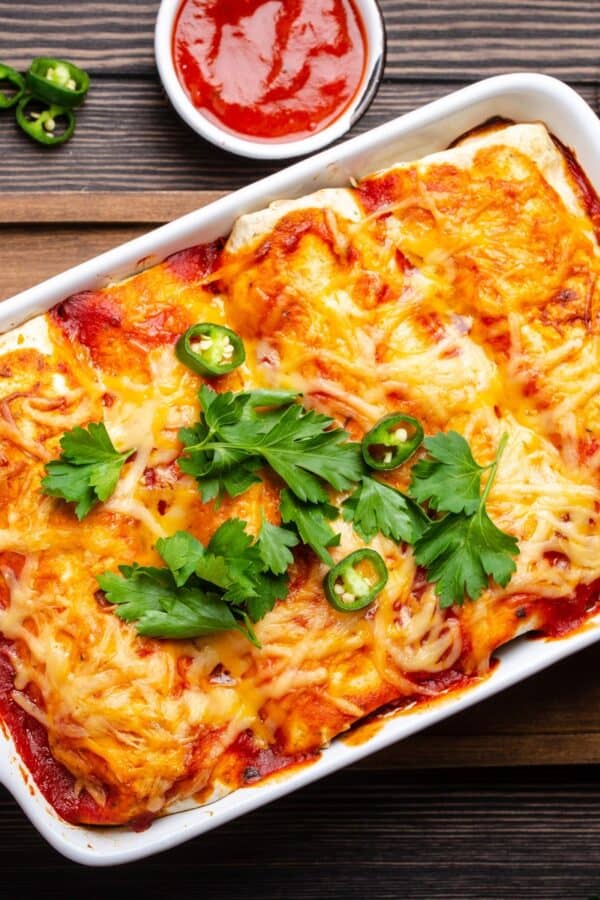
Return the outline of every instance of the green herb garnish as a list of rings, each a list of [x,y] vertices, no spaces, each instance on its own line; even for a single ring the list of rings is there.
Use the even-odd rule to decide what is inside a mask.
[[[332,528],[328,521],[338,517],[339,512],[336,507],[328,503],[313,504],[300,501],[290,490],[284,489],[281,494],[280,507],[282,521],[295,527],[302,542],[313,550],[322,562],[328,565],[333,565],[333,560],[327,548],[340,544],[340,536]]]
[[[292,549],[302,542],[326,565],[335,567],[330,548],[339,544],[341,538],[330,523],[342,514],[366,543],[377,534],[412,545],[417,564],[424,567],[444,607],[478,598],[492,580],[505,587],[516,569],[517,540],[494,525],[485,507],[508,436],[504,434],[493,462],[483,467],[476,462],[466,440],[456,432],[440,433],[423,441],[428,455],[412,467],[409,496],[365,473],[359,448],[332,419],[300,406],[297,394],[285,391],[256,391],[219,394],[203,384],[199,393],[202,410],[198,424],[179,433],[185,449],[179,467],[197,479],[204,501],[227,495],[236,496],[260,480],[259,471],[268,465],[285,483],[280,495],[281,527],[263,519],[258,538],[252,538],[241,519],[229,519],[217,530],[206,547],[186,531],[158,541],[155,547],[167,567],[120,566],[120,574],[106,573],[97,579],[121,619],[135,622],[139,633],[160,638],[190,638],[236,628],[257,644],[252,626],[288,594],[287,572],[294,560]],[[76,504],[75,512],[81,520],[97,502],[106,500],[114,492],[122,466],[134,451],[117,452],[103,423],[92,423],[86,428],[77,427],[61,437],[62,457],[47,464],[42,486],[44,492]],[[344,491],[354,489],[338,508],[329,501],[329,490]],[[483,492],[481,486],[483,473],[488,474]]]
[[[435,459],[419,462],[412,472],[411,493],[419,499],[427,497],[433,509],[456,509],[431,524],[414,544],[415,560],[426,568],[428,580],[435,584],[442,608],[463,603],[466,595],[475,601],[488,585],[489,577],[502,586],[506,586],[516,568],[513,557],[519,553],[517,540],[497,527],[488,516],[485,504],[495,477],[499,460],[509,437],[505,434],[500,442],[494,461],[487,467],[480,467],[475,462],[464,438],[453,432],[446,434],[439,434],[425,442]],[[480,493],[481,473],[487,469],[489,474],[484,490]],[[421,465],[421,474],[414,471]]]
[[[291,558],[284,557],[283,551],[298,542],[294,534],[270,523],[264,523],[257,542],[245,530],[245,523],[238,519],[228,519],[214,534],[206,547],[188,532],[179,532],[157,542],[156,549],[167,567],[120,566],[120,575],[108,572],[98,577],[98,583],[120,618],[135,622],[139,634],[159,638],[193,638],[236,628],[258,645],[251,623],[259,621],[287,592],[286,572]]]
[[[354,529],[367,543],[379,532],[388,538],[413,544],[422,534],[429,520],[415,502],[391,486],[370,477],[365,476],[352,495],[343,502],[342,507],[344,518],[348,521],[352,521]]]
[[[290,549],[299,543],[298,537],[292,532],[287,529],[274,525],[263,517],[263,521],[258,538],[258,549],[266,570],[279,575],[284,574],[292,563],[294,559]]]
[[[130,450],[120,453],[114,447],[104,424],[102,422],[89,424],[87,428],[77,427],[61,436],[60,445],[63,451],[58,460],[51,461],[45,466],[46,476],[42,481],[42,489],[47,495],[61,498],[69,502],[76,503],[75,512],[79,520],[85,517],[99,501],[105,502],[114,492],[123,464],[136,451]]]
[[[204,384],[198,393],[202,409],[200,420],[192,429],[181,429],[180,438],[185,448],[184,456],[179,461],[180,468],[197,479],[204,502],[228,494],[235,497],[260,480],[256,472],[266,464],[278,475],[300,500],[315,503],[328,502],[327,485],[336,490],[347,490],[361,477],[362,467],[359,445],[349,441],[345,431],[335,426],[333,419],[302,407],[297,401],[298,395],[290,392],[258,391],[218,394]]]
[[[97,577],[97,581],[109,602],[115,604],[115,613],[123,620],[135,623],[138,633],[148,637],[180,639],[192,638],[241,627],[227,603],[222,600],[218,594],[205,591],[199,585],[178,587],[170,569],[134,566],[119,566],[121,575],[109,572]]]
[[[433,510],[472,514],[477,510],[480,504],[481,474],[496,465],[497,459],[486,468],[477,464],[465,438],[456,432],[452,431],[425,438],[424,445],[430,456],[416,463],[411,470],[410,495],[421,504],[426,502]]]

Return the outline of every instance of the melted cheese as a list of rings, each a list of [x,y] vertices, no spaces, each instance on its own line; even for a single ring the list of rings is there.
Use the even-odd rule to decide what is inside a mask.
[[[375,174],[353,188],[322,192],[242,217],[213,265],[204,265],[208,254],[195,249],[102,291],[70,298],[56,313],[43,316],[0,338],[0,567],[5,587],[0,624],[15,672],[13,700],[47,728],[52,753],[99,804],[110,803],[110,820],[120,822],[214,787],[227,769],[237,738],[249,729],[256,747],[289,755],[313,752],[363,715],[386,703],[439,693],[449,672],[473,677],[486,672],[494,648],[529,627],[543,627],[548,602],[559,604],[600,577],[600,422],[599,253],[590,220],[559,152],[541,125],[523,125],[475,136],[454,149]],[[398,409],[420,418],[429,434],[453,428],[466,436],[482,465],[491,459],[503,433],[510,435],[487,506],[495,523],[519,539],[518,569],[506,589],[492,584],[478,602],[444,611],[417,571],[411,549],[378,536],[370,544],[384,557],[391,577],[370,610],[341,615],[322,596],[323,564],[298,559],[289,596],[256,625],[261,650],[234,632],[188,642],[142,639],[98,598],[95,576],[126,563],[156,564],[155,539],[185,528],[205,542],[224,519],[238,515],[257,533],[263,511],[276,522],[278,489],[266,481],[218,507],[202,503],[194,481],[178,470],[178,430],[197,420],[199,379],[177,362],[172,344],[193,321],[225,322],[243,337],[247,363],[220,382],[219,389],[270,387],[299,389],[307,403],[339,419],[357,439],[383,415]],[[45,461],[56,456],[63,431],[102,418],[117,449],[135,448],[112,497],[78,524],[69,508],[39,492]],[[341,543],[332,552],[336,561],[363,544],[348,524],[338,521]],[[407,467],[393,474],[394,485],[407,487]],[[242,775],[229,772],[224,784],[235,787]],[[525,619],[514,612],[525,603]]]
[[[310,195],[293,200],[286,199],[273,201],[267,209],[241,216],[236,223],[228,240],[228,248],[231,253],[246,253],[261,240],[268,235],[282,218],[292,212],[308,208],[321,209],[328,213],[351,222],[359,222],[361,218],[361,210],[349,189],[321,189]]]

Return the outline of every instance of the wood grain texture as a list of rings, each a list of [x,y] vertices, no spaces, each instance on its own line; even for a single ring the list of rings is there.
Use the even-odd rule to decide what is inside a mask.
[[[168,104],[155,77],[122,80],[112,77],[96,81],[85,104],[78,113],[76,134],[69,143],[49,151],[37,145],[21,133],[10,113],[0,119],[0,139],[4,163],[0,170],[0,190],[142,190],[192,190],[240,187],[283,167],[286,162],[272,163],[249,160],[223,153],[187,128]],[[418,85],[389,83],[382,85],[372,106],[350,134],[357,134],[447,94],[464,84],[439,83]],[[595,89],[581,84],[583,95],[591,104],[596,101]]]
[[[598,50],[600,34],[600,4],[595,0],[523,0],[416,0],[400,1],[382,2],[388,37],[388,57],[387,76],[401,78],[474,78],[517,70],[540,71],[565,79],[596,82],[600,74]]]
[[[600,4],[595,0],[507,0],[381,0],[388,36],[388,56],[387,75],[405,79],[467,79],[518,69],[541,71],[571,80],[596,81],[600,74],[598,47],[600,43]],[[74,7],[59,0],[32,0],[27,4],[18,4],[10,0],[0,0],[0,58],[23,69],[35,55],[65,56],[73,59],[95,74],[133,75],[153,72],[153,31],[158,3],[154,0],[131,0],[126,4],[113,0],[83,0]]]
[[[261,163],[223,154],[197,136],[184,125],[167,103],[156,75],[152,53],[152,34],[158,0],[84,0],[75,7],[53,0],[32,0],[26,5],[0,0],[0,59],[25,69],[34,54],[66,55],[91,68],[94,77],[89,97],[77,116],[77,131],[70,143],[48,152],[21,134],[11,113],[0,116],[0,143],[3,153],[0,190],[195,190],[239,187],[282,167],[286,163]],[[498,72],[518,69],[539,70],[564,77],[597,109],[597,83],[600,72],[600,3],[575,0],[536,0],[520,3],[497,0],[408,0],[385,0],[382,4],[388,31],[389,49],[385,79],[370,110],[352,132],[356,134],[451,92],[471,80]]]
[[[77,223],[84,224],[164,223],[201,207],[223,196],[225,191],[163,191],[83,192],[53,191],[24,194],[10,191],[0,192],[0,223],[39,225],[51,223],[60,226]]]
[[[537,771],[434,773],[378,773],[347,770],[153,859],[115,869],[89,871],[63,860],[45,844],[5,792],[0,793],[0,861],[7,898],[26,896],[62,900],[84,896],[87,900],[139,896],[147,900],[207,898],[218,900],[452,900],[587,900],[600,890],[598,839],[600,832],[600,770],[592,767],[586,771],[543,769]]]
[[[4,269],[0,278],[0,300],[5,299],[47,278],[129,240],[149,230],[148,224],[133,226],[101,226],[93,228],[82,226],[63,227],[30,225],[26,229],[0,228],[0,239],[3,253],[10,262]]]

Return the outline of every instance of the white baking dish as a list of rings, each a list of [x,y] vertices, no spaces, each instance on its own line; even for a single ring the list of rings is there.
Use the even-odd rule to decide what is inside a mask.
[[[9,329],[74,292],[97,287],[149,265],[182,248],[226,234],[239,214],[260,208],[277,198],[298,196],[321,187],[347,184],[349,176],[360,176],[395,161],[413,159],[448,146],[458,135],[495,115],[522,121],[541,121],[573,150],[596,188],[600,191],[600,122],[583,100],[563,83],[542,75],[516,74],[487,79],[291,167],[47,281],[0,305],[0,332]],[[379,730],[362,744],[351,745],[340,738],[325,750],[317,762],[290,774],[282,773],[261,784],[244,787],[207,806],[171,814],[156,821],[146,832],[138,833],[122,828],[73,827],[60,820],[33,785],[26,783],[20,770],[20,761],[11,742],[0,734],[0,778],[38,829],[56,849],[76,862],[94,865],[111,865],[137,859],[179,844],[429,726],[484,699],[600,639],[600,615],[573,636],[557,641],[514,641],[497,653],[501,661],[486,681],[467,692],[386,719]]]

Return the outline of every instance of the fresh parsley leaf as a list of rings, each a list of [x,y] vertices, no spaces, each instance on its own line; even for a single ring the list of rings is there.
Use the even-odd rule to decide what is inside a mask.
[[[332,419],[294,404],[285,411],[280,420],[264,438],[262,453],[263,457],[273,470],[277,472],[299,499],[313,503],[326,502],[327,494],[318,479],[322,479],[336,490],[347,490],[362,474],[362,465],[359,445],[348,441],[346,432],[338,428],[330,428],[334,424]]]
[[[243,570],[247,565],[236,566],[235,559],[229,562],[225,557],[216,555],[211,553],[207,553],[197,562],[195,573],[203,582],[206,582],[214,588],[219,588],[225,591],[231,586],[235,584],[235,575],[240,578],[243,576]],[[239,570],[234,573],[234,567]]]
[[[249,421],[270,422],[265,416],[265,411],[274,410],[288,406],[296,401],[300,394],[296,392],[273,390],[256,390],[236,393],[230,392],[218,393],[204,383],[200,388],[198,396],[205,417],[207,427],[217,432],[223,426],[236,424],[240,418]]]
[[[327,548],[338,545],[340,541],[340,537],[329,524],[328,520],[335,519],[338,515],[338,510],[333,506],[327,503],[312,504],[300,501],[290,490],[284,489],[281,494],[280,503],[280,510],[282,521],[295,526],[302,542],[310,547],[325,564],[333,566],[333,560]]]
[[[295,401],[297,395],[288,392],[264,391],[217,394],[204,384],[199,393],[202,411],[200,420],[193,429],[183,429],[179,435],[186,451],[179,462],[181,470],[196,477],[204,500],[213,499],[225,493],[236,496],[258,481],[257,470],[266,464],[278,474],[299,499],[315,503],[327,502],[325,483],[337,490],[348,490],[360,477],[363,470],[359,445],[348,441],[347,432],[337,427],[331,418],[304,408]]]
[[[468,515],[473,514],[479,506],[482,473],[489,468],[478,465],[465,438],[456,432],[452,431],[425,438],[424,445],[429,454],[429,458],[422,459],[411,469],[410,495],[421,504],[427,502],[432,509],[456,513],[464,512]]]
[[[138,633],[145,636],[158,638],[189,639],[229,630],[238,630],[245,634],[246,632],[233,616],[227,604],[217,597],[208,595],[189,589],[182,589],[178,597],[178,601],[174,608],[167,612],[160,610],[147,610],[136,624]],[[256,645],[256,637],[253,633],[245,635]]]
[[[42,480],[41,486],[44,493],[50,496],[58,497],[68,502],[76,503],[75,512],[79,520],[83,519],[98,501],[98,497],[93,486],[90,482],[90,474],[89,467],[78,467],[66,462],[57,460],[46,464],[45,470],[47,474]]]
[[[224,448],[218,449],[212,454],[200,448],[211,433],[203,427],[197,426],[193,429],[180,429],[179,437],[187,451],[185,455],[179,458],[178,465],[183,472],[196,478],[203,502],[207,502],[219,498],[225,494],[235,497],[243,493],[261,480],[255,473],[263,464],[259,457],[252,457],[244,451],[233,452]]]
[[[254,544],[252,537],[245,530],[245,522],[238,519],[230,519],[223,523],[213,536],[207,547],[207,551],[198,562],[195,573],[200,580],[224,591],[223,598],[229,603],[245,611],[253,622],[257,621],[272,609],[277,599],[284,599],[287,594],[287,578],[281,574],[271,574],[266,571],[267,567],[261,552],[260,541]]]
[[[203,545],[192,535],[183,531],[178,531],[172,536],[159,539],[156,544],[156,549],[170,571],[178,588],[186,583],[198,564],[205,552]]]
[[[115,457],[123,454],[118,454],[108,434],[103,422],[95,423],[91,422],[87,427],[76,427],[69,432],[65,432],[62,437],[60,443],[63,450],[63,456],[78,465],[91,464],[114,461]],[[133,451],[128,451],[129,456]]]
[[[265,616],[268,612],[272,610],[277,600],[283,600],[287,596],[288,590],[288,581],[286,576],[276,576],[263,574],[256,577],[256,589],[254,593],[244,597],[244,602],[247,613],[252,622],[257,622]]]
[[[258,540],[258,551],[264,565],[264,569],[278,575],[284,574],[293,562],[293,556],[290,549],[299,543],[298,537],[290,530],[274,525],[267,520],[263,518]]]
[[[301,396],[299,392],[291,391],[263,389],[257,389],[250,392],[249,400],[244,405],[243,417],[257,420],[263,423],[268,423],[268,419],[265,416],[269,410],[277,410],[277,409],[295,402]]]
[[[517,567],[513,559],[519,552],[517,539],[501,530],[490,519],[485,506],[508,435],[504,434],[501,440],[493,463],[487,467],[490,471],[483,493],[479,496],[476,510],[472,511],[472,503],[467,504],[472,513],[464,511],[452,512],[430,524],[414,545],[415,561],[426,568],[428,580],[435,583],[441,606],[446,607],[454,603],[462,604],[466,595],[475,600],[488,586],[489,577],[502,586],[506,586]],[[454,446],[458,447],[458,443],[453,439]]]
[[[214,593],[208,593],[196,587],[178,587],[168,569],[152,569],[133,566],[120,566],[121,576],[111,572],[98,576],[97,581],[111,603],[115,604],[115,613],[125,621],[135,621],[138,633],[151,637],[173,639],[193,638],[240,627],[228,605]]]
[[[170,572],[166,569],[155,567],[143,567],[135,563],[131,566],[123,565],[119,567],[122,577],[114,573],[105,573],[97,578],[98,582],[110,601],[116,603],[129,604],[129,609],[123,609],[123,617],[138,618],[147,607],[153,609],[168,608],[174,604],[174,582]],[[127,596],[122,592],[127,584]]]
[[[271,525],[257,542],[245,530],[246,523],[238,519],[229,519],[217,529],[206,548],[191,534],[182,532],[158,541],[156,548],[168,567],[138,566],[120,566],[120,575],[108,572],[98,577],[97,581],[121,619],[135,623],[139,634],[160,638],[192,638],[234,628],[239,630],[258,646],[252,625],[272,609],[277,600],[286,598],[288,587],[286,574],[287,564],[281,569],[282,554],[297,543],[296,535]],[[273,573],[272,564],[281,570]]]
[[[251,545],[253,540],[252,536],[246,532],[246,524],[243,520],[236,518],[231,518],[222,523],[220,527],[215,531],[208,544],[208,551],[215,554],[234,557],[243,555]]]
[[[352,495],[343,502],[342,509],[345,521],[352,521],[354,529],[367,543],[379,532],[388,538],[413,544],[423,533],[429,520],[414,501],[389,485],[365,475]]]
[[[76,504],[75,512],[79,520],[85,517],[96,503],[106,501],[114,491],[124,462],[135,452],[133,449],[120,454],[114,447],[104,424],[102,422],[89,424],[86,428],[79,426],[61,436],[60,445],[63,451],[59,459],[45,464],[46,477],[42,481],[42,489],[47,495],[57,497]]]
[[[485,509],[482,505],[474,515],[468,516],[463,513],[452,513],[432,524],[416,542],[414,549],[416,562],[427,569],[427,579],[435,584],[442,608],[463,603],[465,594],[474,600],[488,587],[488,576],[502,586],[506,586],[517,567],[512,557],[519,553],[517,540],[499,529],[490,519]]]

